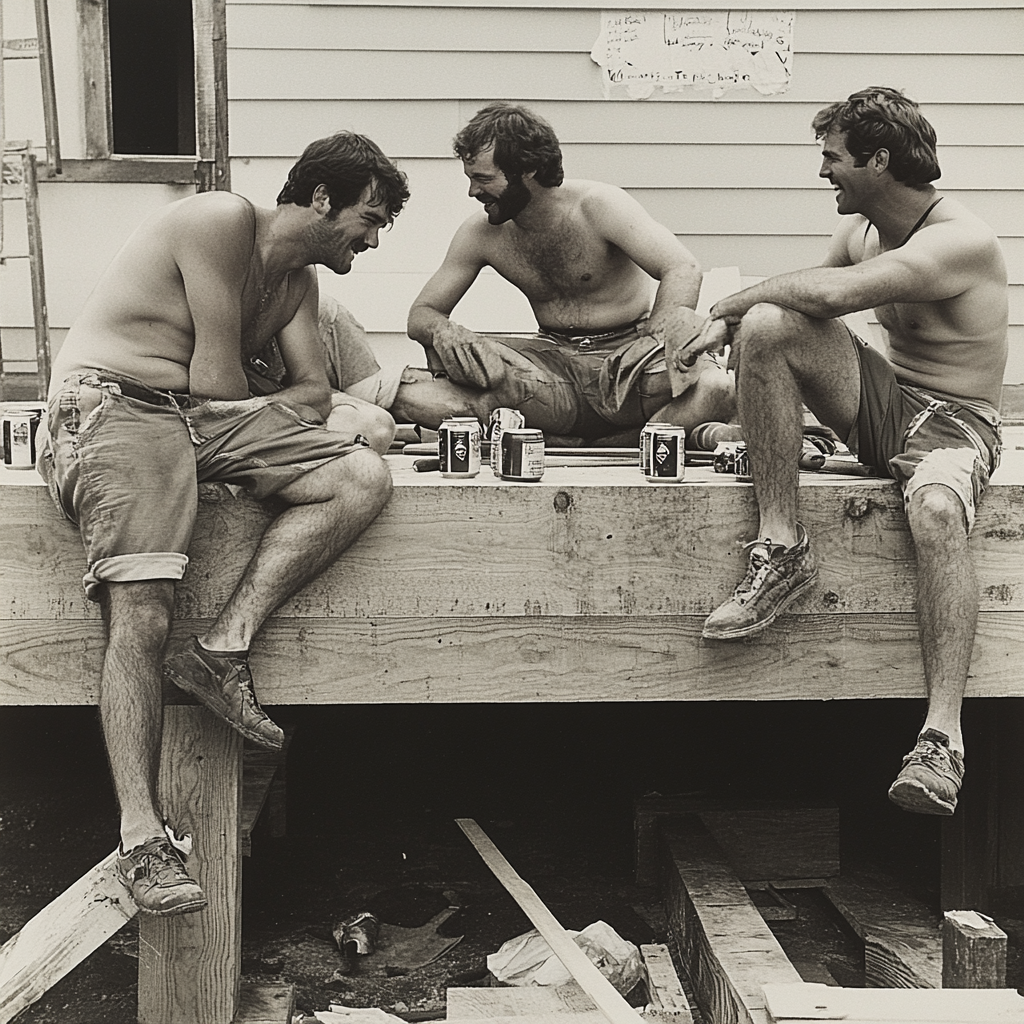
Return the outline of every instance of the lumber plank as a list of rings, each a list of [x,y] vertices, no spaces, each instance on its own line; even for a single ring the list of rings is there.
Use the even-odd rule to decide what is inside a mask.
[[[290,984],[274,985],[258,984],[242,980],[240,988],[238,1009],[231,1024],[291,1024],[295,998],[295,987]]]
[[[753,641],[714,645],[699,638],[703,617],[652,619],[629,617],[420,618],[363,620],[271,618],[254,641],[252,663],[260,700],[268,704],[420,703],[575,701],[584,693],[589,701],[866,699],[925,696],[919,643],[913,615],[785,617]],[[105,638],[102,622],[0,621],[0,704],[41,705],[96,704]],[[1018,697],[1024,685],[1018,666],[1024,658],[1024,638],[1017,613],[981,615],[967,697]],[[183,620],[175,624],[178,637],[201,630],[207,620]]]
[[[282,802],[283,792],[277,791],[275,796],[275,785],[283,774],[288,750],[295,727],[286,727],[284,746],[281,751],[270,751],[250,746],[243,750],[242,804],[239,816],[240,850],[243,856],[251,855],[251,833],[264,809],[269,801],[271,813],[279,817],[283,814],[282,809],[273,805]],[[272,827],[279,830],[276,834],[283,835],[283,823],[278,822]]]
[[[668,1016],[677,1024],[692,1024],[692,1015],[689,1003],[673,964],[670,951],[667,945],[661,943],[641,944],[640,950],[646,972],[648,995],[648,1005],[645,1012],[649,1015]]]
[[[34,1002],[115,933],[137,913],[137,909],[114,873],[115,850],[89,871],[31,919],[0,948],[0,1024],[5,1024]]]
[[[168,918],[140,917],[138,1013],[140,1024],[231,1024],[237,1008],[241,961],[241,866],[238,819],[241,796],[242,737],[202,707],[187,705],[165,707],[158,799],[174,828],[193,837],[193,849],[187,867],[206,892],[210,905],[201,912]]]
[[[923,905],[907,896],[893,883],[878,875],[859,875],[852,877],[842,876],[830,879],[823,892],[865,944],[865,981],[867,985],[888,988],[940,988],[942,981],[942,943],[938,918]]]
[[[773,1022],[843,1020],[847,1024],[918,1022],[922,1024],[1018,1024],[1024,1014],[1024,998],[1013,989],[991,990],[922,990],[841,988],[812,983],[789,984],[766,983],[763,990]]]
[[[500,883],[504,886],[545,940],[566,969],[596,1004],[605,1018],[612,1024],[636,1024],[641,1019],[568,934],[532,888],[518,874],[476,822],[472,819],[462,818],[456,822]]]
[[[688,975],[696,1003],[706,1018],[748,1024],[765,1024],[768,1020],[762,988],[763,984],[800,982],[800,977],[729,866],[717,842],[697,816],[691,814],[663,825],[666,910],[681,961]]]
[[[643,796],[636,801],[634,807],[635,859],[637,884],[655,884],[659,876],[659,823],[666,817],[697,812],[724,852],[733,870],[742,882],[830,877],[839,873],[839,830],[838,809],[834,807],[807,807],[779,801],[747,801],[740,803],[688,796]]]
[[[446,994],[446,1019],[451,1020],[518,1016],[539,1014],[599,1012],[596,1003],[574,981],[562,986],[482,987],[448,987]]]
[[[942,988],[947,989],[977,988],[996,989],[1006,987],[1007,934],[989,918],[972,911],[946,911],[943,916],[942,931]]]
[[[675,488],[648,486],[633,468],[571,469],[552,469],[539,484],[510,486],[441,481],[416,485],[405,478],[430,475],[395,469],[396,490],[387,507],[340,560],[278,611],[283,617],[475,615],[634,615],[665,616],[703,614],[727,597],[743,572],[744,546],[755,526],[755,510],[750,485],[709,481]],[[914,611],[915,561],[898,491],[890,481],[863,480],[801,488],[801,517],[814,541],[821,582],[793,608],[802,615]],[[82,547],[75,526],[59,518],[43,487],[0,487],[0,510],[5,526],[0,575],[12,600],[0,612],[4,618],[89,618],[97,614],[82,595]],[[203,493],[186,576],[177,590],[177,617],[211,618],[225,602],[272,516],[268,509],[248,498],[232,499],[207,486]],[[1024,549],[1015,512],[1024,500],[1024,486],[992,486],[981,506],[972,539],[983,611],[1024,611]]]

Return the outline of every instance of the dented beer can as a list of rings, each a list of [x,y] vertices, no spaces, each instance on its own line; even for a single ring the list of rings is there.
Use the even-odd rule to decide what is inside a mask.
[[[500,469],[500,440],[502,431],[512,429],[521,429],[525,427],[525,418],[520,411],[505,407],[494,409],[490,416],[488,438],[490,442],[490,466],[495,476],[501,476]]]
[[[498,445],[499,449],[498,460],[499,475],[502,479],[526,482],[535,482],[540,480],[544,472],[545,458],[544,435],[539,429],[511,428],[502,431]]]

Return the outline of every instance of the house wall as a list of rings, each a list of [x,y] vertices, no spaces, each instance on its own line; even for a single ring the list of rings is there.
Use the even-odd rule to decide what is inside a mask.
[[[450,148],[452,137],[480,106],[497,98],[525,102],[551,121],[562,141],[567,175],[601,179],[624,187],[679,236],[705,268],[736,266],[744,278],[760,277],[818,263],[837,220],[829,186],[816,177],[819,157],[808,123],[821,106],[868,84],[893,84],[920,101],[939,134],[942,189],[962,200],[996,229],[1007,257],[1011,279],[1009,383],[1024,383],[1024,18],[1020,7],[996,0],[904,0],[898,10],[880,0],[747,1],[742,8],[795,10],[793,78],[788,91],[770,98],[739,88],[717,100],[693,89],[641,101],[604,97],[600,70],[589,56],[600,29],[602,7],[577,0],[507,4],[498,0],[449,0],[445,6],[414,0],[394,0],[387,6],[350,0],[227,0],[229,124],[232,187],[257,203],[272,205],[289,167],[307,142],[343,127],[363,132],[375,139],[409,176],[413,198],[377,250],[359,255],[352,273],[340,278],[324,272],[321,288],[342,300],[368,328],[385,357],[422,360],[419,348],[404,337],[407,309],[444,254],[457,225],[477,208]],[[42,184],[41,200],[51,325],[58,343],[113,251],[148,210],[189,191],[180,185]],[[76,59],[76,0],[49,0],[64,155],[83,155],[81,76]],[[523,297],[491,272],[485,272],[454,313],[469,328],[529,331],[535,321]],[[0,323],[6,352],[18,341],[31,356],[31,304],[25,263],[0,265]],[[32,61],[7,62],[8,137],[43,138]],[[31,0],[1,0],[10,35],[32,33]],[[732,9],[721,0],[687,4],[666,0],[655,9]],[[18,204],[7,203],[8,227],[21,223]]]
[[[440,261],[458,224],[477,208],[451,150],[451,138],[482,104],[501,99],[524,102],[551,121],[562,142],[567,176],[598,178],[624,187],[676,233],[705,267],[738,266],[743,277],[765,276],[819,263],[837,219],[829,185],[816,179],[820,157],[808,124],[821,106],[869,84],[897,85],[921,103],[940,136],[941,187],[967,204],[1000,234],[1011,273],[1011,355],[1006,380],[1024,382],[1024,60],[1024,16],[1010,4],[904,0],[898,8],[871,0],[729,3],[718,1],[649,4],[652,9],[795,9],[793,78],[788,92],[772,97],[735,89],[718,101],[692,89],[645,101],[604,98],[600,70],[589,56],[600,30],[602,8],[630,8],[630,4],[509,3],[481,0],[434,4],[405,0],[385,6],[339,0],[228,2],[229,113],[233,187],[258,202],[272,203],[292,160],[310,140],[344,127],[368,134],[399,162],[411,181],[412,199],[376,252],[361,254],[350,276],[321,280],[380,339],[402,337],[409,305]],[[528,330],[535,324],[525,300],[491,272],[482,276],[454,313],[462,322],[475,329]]]

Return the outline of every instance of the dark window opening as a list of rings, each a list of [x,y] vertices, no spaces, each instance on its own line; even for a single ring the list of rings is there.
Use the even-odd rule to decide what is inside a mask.
[[[195,100],[192,0],[108,0],[113,146],[114,153],[146,155],[193,155],[195,151]]]

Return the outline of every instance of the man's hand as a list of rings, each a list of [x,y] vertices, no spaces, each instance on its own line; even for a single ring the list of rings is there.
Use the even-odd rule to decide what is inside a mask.
[[[494,342],[455,323],[449,321],[433,334],[432,345],[450,379],[455,383],[469,385],[486,390],[493,389],[502,382],[506,373],[506,365],[502,359]]]
[[[736,317],[733,322],[725,318],[708,318],[699,330],[674,351],[674,359],[676,368],[681,371],[688,369],[694,365],[700,355],[706,352],[721,354],[731,341],[734,326],[740,321]]]

